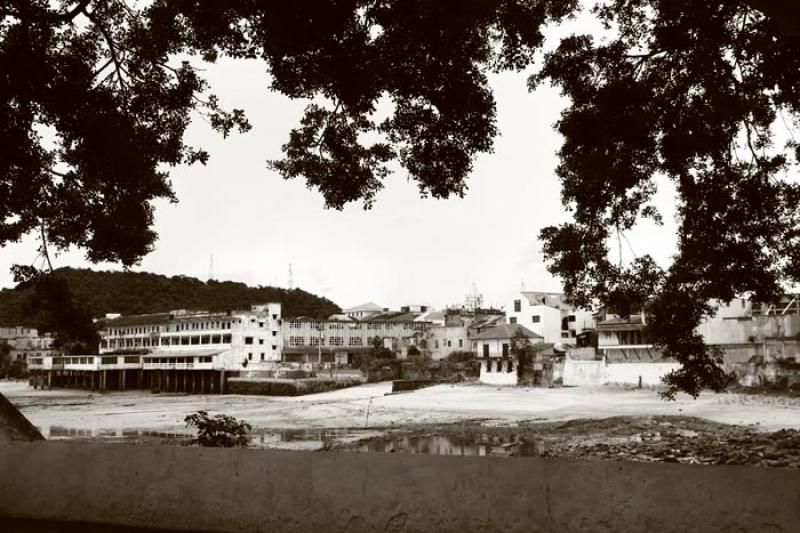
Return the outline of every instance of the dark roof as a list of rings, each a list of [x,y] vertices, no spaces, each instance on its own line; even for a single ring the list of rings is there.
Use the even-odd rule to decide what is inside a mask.
[[[597,326],[597,330],[601,331],[606,330],[606,331],[640,329],[644,326],[641,315],[637,314],[635,315],[631,315],[627,317],[617,317],[608,319],[598,323]]]
[[[358,320],[362,322],[411,322],[422,313],[401,312],[397,311],[391,311],[389,312],[381,313],[376,315],[372,315]]]
[[[472,339],[480,340],[481,339],[509,339],[514,337],[517,333],[521,333],[528,338],[543,338],[542,336],[530,330],[519,324],[501,324],[496,326],[486,329],[470,337]]]
[[[168,322],[171,317],[171,313],[155,313],[151,314],[135,315],[122,316],[111,319],[104,319],[104,327],[113,327],[132,326],[145,325],[160,324]]]

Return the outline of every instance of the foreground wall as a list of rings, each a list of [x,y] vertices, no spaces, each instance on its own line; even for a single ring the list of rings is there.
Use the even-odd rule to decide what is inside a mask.
[[[559,459],[475,457],[209,449],[168,446],[138,446],[35,442],[0,446],[0,516],[107,523],[181,530],[298,532],[315,531],[419,531],[576,532],[580,531],[671,532],[795,532],[800,522],[800,471],[768,468],[563,460]]]
[[[673,362],[612,363],[608,363],[605,359],[596,361],[576,360],[566,356],[563,373],[563,384],[567,386],[589,386],[613,384],[618,385],[639,385],[641,380],[641,385],[648,386],[657,386],[663,384],[661,378],[670,372],[680,368],[679,363]]]

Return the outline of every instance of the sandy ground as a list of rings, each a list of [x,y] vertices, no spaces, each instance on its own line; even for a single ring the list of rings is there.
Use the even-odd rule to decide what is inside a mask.
[[[629,390],[614,387],[548,389],[486,386],[474,384],[442,385],[405,393],[391,395],[391,383],[371,384],[324,393],[299,397],[277,397],[226,395],[178,395],[135,392],[101,394],[70,390],[38,391],[21,382],[0,382],[0,391],[48,437],[51,433],[64,435],[64,430],[76,430],[87,436],[122,430],[142,430],[166,432],[186,432],[183,421],[185,416],[199,410],[235,416],[252,424],[254,434],[280,428],[312,429],[317,428],[394,428],[424,424],[442,424],[481,420],[483,425],[594,419],[621,416],[690,416],[721,423],[748,426],[759,430],[800,429],[800,398],[748,395],[733,393],[705,393],[697,399],[682,395],[674,402],[663,401],[653,389]]]

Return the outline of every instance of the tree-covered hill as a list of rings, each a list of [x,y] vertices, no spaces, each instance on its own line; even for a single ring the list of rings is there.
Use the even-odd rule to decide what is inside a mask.
[[[290,290],[271,287],[250,287],[243,283],[227,281],[214,281],[204,282],[192,277],[182,276],[169,277],[152,273],[97,271],[86,269],[62,268],[52,274],[64,280],[69,289],[74,307],[87,312],[94,317],[101,317],[108,313],[120,313],[124,315],[168,311],[176,309],[197,309],[213,311],[246,308],[256,303],[278,302],[282,303],[282,313],[284,317],[305,316],[323,318],[340,311],[339,307],[331,301],[299,289]],[[17,288],[0,290],[0,326],[23,325],[45,329],[52,323],[45,306],[38,305],[36,288],[28,286],[18,286]]]

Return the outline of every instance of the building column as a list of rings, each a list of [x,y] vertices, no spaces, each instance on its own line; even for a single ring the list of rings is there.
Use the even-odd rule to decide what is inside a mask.
[[[224,394],[225,384],[225,370],[221,370],[220,373],[220,394]]]
[[[121,378],[120,389],[124,391],[126,388],[126,372],[124,368],[122,371],[121,369]]]

